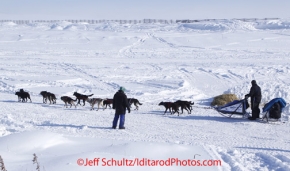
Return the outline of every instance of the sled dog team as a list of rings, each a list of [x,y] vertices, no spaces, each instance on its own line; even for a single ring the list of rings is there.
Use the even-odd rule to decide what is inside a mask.
[[[66,107],[74,105],[75,109],[78,104],[81,105],[82,100],[84,107],[86,101],[91,105],[91,110],[94,110],[94,106],[97,105],[97,111],[102,105],[104,111],[109,105],[110,109],[113,103],[113,99],[91,98],[94,94],[88,95],[81,94],[77,92],[72,93],[76,98],[75,100],[68,96],[61,96],[61,100],[64,102]],[[261,101],[261,88],[257,84],[256,79],[251,81],[252,86],[249,93],[245,95],[245,99],[251,98],[251,104],[252,116],[247,119],[253,120],[260,119],[260,112],[259,105]],[[178,100],[174,102],[160,102],[158,106],[164,106],[165,108],[164,115],[168,110],[172,114],[178,113],[179,117],[179,107],[182,115],[184,108],[190,115],[192,110],[192,105],[194,105],[194,102],[188,101]],[[286,107],[286,103],[283,99],[272,106],[270,111],[278,113],[278,115],[273,118],[281,118],[281,108]],[[56,96],[52,93],[45,91],[41,91],[40,93],[43,97],[43,103],[47,103],[47,99],[51,103],[56,104]],[[32,103],[29,93],[24,91],[23,88],[19,91],[14,94],[18,96],[18,101],[27,102],[28,98]],[[132,98],[126,98],[128,101],[129,108],[133,103],[136,111],[139,109],[139,105],[142,105],[138,99]],[[77,104],[74,103],[77,101]]]
[[[72,97],[66,96],[61,96],[61,98],[60,99],[66,104],[63,106],[68,107],[69,104],[71,106],[69,107],[75,106],[75,109],[78,104],[81,105],[81,100],[83,104],[83,106],[85,106],[85,102],[88,102],[91,106],[91,110],[94,110],[94,106],[96,105],[98,106],[97,111],[102,105],[103,109],[105,109],[109,106],[111,109],[112,107],[111,106],[113,103],[113,99],[105,98],[106,99],[98,98],[89,98],[95,94],[87,95],[81,94],[75,91],[73,95],[77,98],[75,99],[70,98]],[[40,94],[43,98],[43,103],[47,103],[48,100],[49,102],[49,104],[56,104],[56,97],[53,93],[45,91],[41,91]],[[30,94],[22,89],[14,94],[18,96],[18,101],[25,102],[29,99],[31,103],[32,101],[30,97]],[[128,98],[128,102],[130,106],[131,106],[133,103],[135,107],[135,111],[139,109],[139,105],[142,105],[142,103],[140,103],[138,99],[132,98]],[[76,104],[74,103],[77,102]]]
[[[101,105],[105,111],[108,106],[112,109],[111,105],[113,104],[113,99],[105,98],[104,99],[100,98],[91,98],[94,94],[87,95],[81,94],[77,92],[72,93],[77,98],[75,99],[74,99],[68,96],[61,96],[61,100],[66,104],[63,105],[67,108],[69,104],[71,106],[69,107],[75,106],[75,109],[78,104],[81,105],[81,100],[83,104],[84,107],[85,105],[85,101],[89,103],[91,107],[91,110],[94,110],[95,105],[97,105],[97,109],[98,111]],[[180,114],[179,111],[179,107],[181,110],[181,115],[183,112],[183,110],[186,110],[190,115],[192,110],[192,104],[193,106],[195,102],[178,100],[179,101],[173,102],[161,102],[160,101],[159,106],[164,106],[165,110],[164,114],[166,114],[167,110],[172,114],[176,113]],[[55,94],[45,91],[41,91],[40,94],[43,98],[43,103],[47,103],[49,100],[49,104],[56,104],[56,98]],[[29,93],[24,91],[23,89],[19,89],[21,90],[19,91],[14,94],[18,96],[18,101],[24,102],[28,102],[27,101],[28,98],[32,103]],[[135,107],[135,111],[139,109],[139,105],[143,105],[140,103],[138,99],[132,98],[128,98],[128,101],[130,108],[133,103]],[[76,104],[74,103],[77,102]]]

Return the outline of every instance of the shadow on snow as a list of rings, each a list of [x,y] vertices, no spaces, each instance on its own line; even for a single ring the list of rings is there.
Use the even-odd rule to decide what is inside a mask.
[[[48,127],[62,127],[66,128],[67,127],[79,129],[84,129],[88,128],[95,129],[112,129],[112,127],[107,127],[91,126],[81,125],[77,126],[79,125],[65,124],[61,124],[47,123],[43,123],[45,124],[37,125],[35,126]]]

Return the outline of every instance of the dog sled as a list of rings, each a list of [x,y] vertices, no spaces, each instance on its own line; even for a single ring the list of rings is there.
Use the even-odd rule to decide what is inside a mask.
[[[243,117],[244,118],[248,117],[249,113],[245,111],[249,106],[249,104],[247,100],[247,98],[240,100],[235,100],[226,104],[222,106],[217,107],[215,108],[218,112],[224,116],[228,117],[232,117],[234,115],[239,115]]]
[[[274,98],[266,104],[265,105],[263,108],[263,112],[264,114],[262,118],[262,121],[270,122],[269,121],[273,122],[278,121],[280,120],[283,109],[285,108],[287,104],[285,100],[282,98]]]

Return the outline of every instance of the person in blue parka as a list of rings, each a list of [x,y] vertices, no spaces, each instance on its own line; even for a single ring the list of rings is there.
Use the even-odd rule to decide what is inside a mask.
[[[119,118],[120,118],[119,129],[125,129],[124,125],[125,123],[125,119],[126,110],[127,108],[129,114],[130,112],[130,108],[129,106],[127,97],[125,93],[124,94],[125,89],[124,87],[120,87],[120,89],[115,94],[113,100],[113,109],[115,109],[115,116],[113,121],[113,125],[112,128],[115,129],[116,129]]]

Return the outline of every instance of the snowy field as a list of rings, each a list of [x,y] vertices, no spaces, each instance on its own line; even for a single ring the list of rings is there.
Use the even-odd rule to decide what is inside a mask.
[[[290,110],[289,105],[283,110],[282,123],[265,123],[250,121],[239,116],[228,119],[209,107],[213,97],[225,93],[235,93],[240,99],[249,92],[251,80],[255,79],[262,90],[262,100],[261,107],[273,98],[280,97],[289,103],[290,97],[290,20],[281,20],[244,22],[235,20],[213,22],[204,22],[188,24],[119,24],[113,23],[91,24],[83,23],[73,24],[68,22],[52,23],[38,23],[19,25],[10,22],[0,23],[0,154],[8,171],[35,170],[37,165],[32,162],[34,152],[37,156],[41,171],[139,170],[184,170],[267,171],[273,170],[285,171],[290,170]],[[60,97],[66,95],[74,98],[73,92],[93,95],[100,98],[112,98],[120,86],[124,86],[128,97],[137,98],[142,104],[138,109],[126,114],[125,130],[111,129],[114,113],[114,109],[91,111],[89,104],[65,109]],[[162,101],[175,101],[178,100],[189,100],[194,102],[192,114],[172,115],[168,113],[164,116],[164,107],[157,104]],[[43,104],[39,93],[44,90],[54,93],[58,98],[56,104]],[[31,94],[32,103],[20,103],[14,93],[22,88]],[[109,166],[112,159],[117,160],[139,161],[139,165],[115,167]],[[221,161],[213,166],[189,166],[193,161]],[[155,166],[140,163],[141,159],[163,161]],[[184,165],[176,164],[173,159],[181,160]],[[89,166],[79,166],[90,160]],[[168,161],[172,166],[161,165]]]

